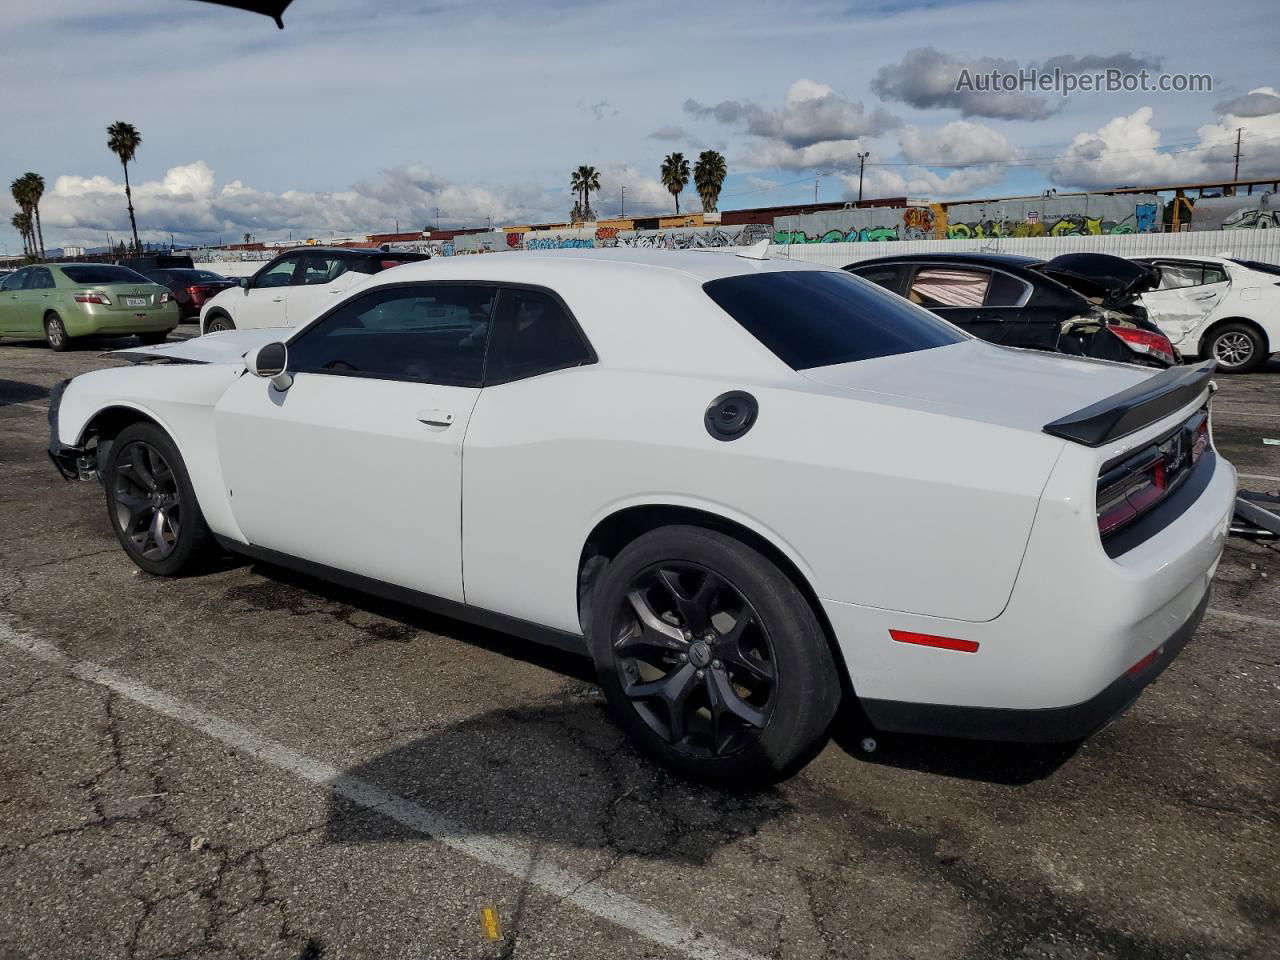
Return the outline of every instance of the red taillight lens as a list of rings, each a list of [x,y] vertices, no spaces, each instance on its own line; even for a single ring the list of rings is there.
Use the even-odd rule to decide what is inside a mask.
[[[90,293],[86,294],[77,294],[74,298],[76,302],[83,303],[105,305],[111,305],[112,301],[106,294],[100,293]]]
[[[973,653],[979,649],[979,643],[958,638],[945,637],[914,632],[890,629],[889,633],[892,639],[897,642],[960,652]]]
[[[1172,365],[1177,362],[1176,352],[1168,338],[1162,334],[1135,328],[1111,325],[1107,329],[1137,352],[1154,356]]]
[[[1195,464],[1208,447],[1209,443],[1209,421],[1207,416],[1206,416],[1195,429],[1193,436],[1193,440],[1191,450],[1191,464]]]
[[[1127,523],[1162,498],[1167,488],[1167,480],[1163,456],[1157,452],[1144,463],[1125,465],[1101,479],[1097,499],[1097,520],[1100,533],[1104,535]],[[1117,473],[1121,476],[1111,476]]]
[[[405,261],[389,260],[382,260],[380,263],[380,269],[389,269],[403,264]]]

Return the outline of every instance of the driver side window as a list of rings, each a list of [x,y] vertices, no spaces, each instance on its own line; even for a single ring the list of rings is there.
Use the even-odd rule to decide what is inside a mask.
[[[30,268],[26,268],[18,271],[5,278],[2,285],[0,285],[0,290],[7,292],[13,292],[23,289],[26,278],[31,272]]]
[[[269,266],[255,277],[252,286],[256,288],[269,288],[287,286],[292,282],[294,272],[299,261],[298,257],[285,257]]]
[[[480,386],[483,378],[485,353],[497,288],[470,284],[420,284],[376,290],[343,305],[324,319],[306,329],[288,345],[289,368],[292,372],[348,375],[462,386]]]

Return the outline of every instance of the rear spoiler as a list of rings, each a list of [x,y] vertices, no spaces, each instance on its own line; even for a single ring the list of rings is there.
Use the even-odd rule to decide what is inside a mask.
[[[1136,385],[1045,425],[1043,432],[1091,447],[1096,447],[1139,430],[1165,417],[1193,401],[1210,386],[1210,379],[1217,362],[1211,359],[1197,365],[1170,367]]]

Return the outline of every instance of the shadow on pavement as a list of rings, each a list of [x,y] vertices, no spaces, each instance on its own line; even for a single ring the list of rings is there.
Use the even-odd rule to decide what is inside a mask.
[[[49,394],[48,388],[25,382],[5,379],[0,378],[0,406],[46,399]]]

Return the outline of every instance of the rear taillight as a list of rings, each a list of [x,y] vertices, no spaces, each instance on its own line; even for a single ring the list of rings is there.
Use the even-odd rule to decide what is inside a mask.
[[[86,294],[76,294],[74,298],[76,302],[81,303],[105,305],[111,305],[112,301],[105,293],[88,293]]]
[[[1103,475],[1099,480],[1097,499],[1097,519],[1099,531],[1104,536],[1129,522],[1162,498],[1168,486],[1163,454],[1154,448],[1147,453],[1131,459]]]
[[[1136,352],[1156,357],[1170,365],[1177,364],[1176,354],[1170,340],[1162,334],[1141,329],[1110,324],[1107,329]]]
[[[383,260],[379,262],[380,269],[385,270],[402,265],[405,261],[389,260]]]
[[[1191,463],[1194,465],[1209,446],[1209,419],[1207,413],[1194,429],[1191,450]]]

